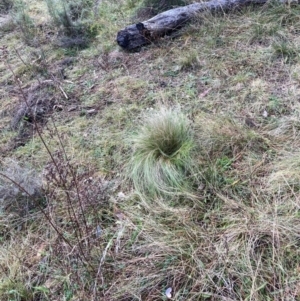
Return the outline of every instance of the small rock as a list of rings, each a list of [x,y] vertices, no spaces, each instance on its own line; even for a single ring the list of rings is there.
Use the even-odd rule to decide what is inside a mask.
[[[101,235],[103,231],[99,225],[97,225],[96,230],[96,236],[98,239]]]
[[[126,195],[122,192],[119,192],[117,196],[119,199],[124,200],[126,199]]]
[[[97,114],[97,110],[95,109],[90,109],[86,111],[86,114],[89,115],[93,115]]]
[[[171,287],[170,287],[166,289],[165,294],[169,300],[170,299],[172,298],[172,293],[171,295],[172,289]]]

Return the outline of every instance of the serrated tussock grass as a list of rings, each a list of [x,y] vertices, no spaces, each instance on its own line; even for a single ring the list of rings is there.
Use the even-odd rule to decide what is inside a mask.
[[[129,140],[133,147],[133,151],[132,156],[128,165],[129,176],[132,180],[136,190],[143,195],[148,195],[154,197],[165,195],[177,195],[186,192],[191,192],[191,182],[189,177],[192,173],[193,168],[192,151],[195,145],[192,130],[188,118],[178,109],[162,108],[156,111],[148,111],[142,118],[141,125],[137,133],[131,136]]]

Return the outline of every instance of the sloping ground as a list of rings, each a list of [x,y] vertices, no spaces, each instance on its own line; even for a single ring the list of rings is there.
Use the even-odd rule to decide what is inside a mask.
[[[84,50],[64,49],[53,45],[57,32],[47,17],[38,27],[39,47],[26,46],[19,27],[7,29],[1,37],[0,86],[0,140],[2,173],[21,185],[24,190],[4,178],[0,185],[1,210],[0,221],[0,300],[167,300],[170,291],[173,300],[300,300],[299,214],[300,160],[299,148],[300,80],[300,7],[269,4],[263,7],[249,7],[231,13],[201,16],[182,30],[177,38],[164,38],[138,52],[126,53],[119,49],[114,42],[116,32],[130,22],[134,4],[130,1],[104,1],[99,6],[99,15],[95,22],[98,32],[96,40]],[[194,197],[152,198],[138,195],[127,176],[126,165],[134,152],[127,138],[143,125],[145,113],[162,107],[179,109],[191,120],[196,146],[195,163],[199,171],[193,177]],[[29,1],[33,18],[46,9],[40,0],[38,7]],[[29,181],[28,177],[36,177],[41,181]],[[17,211],[21,203],[26,210]]]

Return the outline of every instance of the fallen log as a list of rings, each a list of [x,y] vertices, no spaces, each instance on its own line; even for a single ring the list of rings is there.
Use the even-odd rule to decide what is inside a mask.
[[[250,4],[264,4],[270,0],[211,0],[207,2],[196,3],[185,6],[172,9],[159,14],[148,20],[135,24],[130,25],[118,32],[116,41],[123,49],[132,50],[139,48],[152,42],[158,38],[169,34],[172,32],[177,30],[183,26],[186,22],[190,20],[198,14],[205,11],[210,11],[227,10]],[[300,0],[292,0],[293,3],[299,3]],[[284,0],[280,2],[290,2],[291,0]]]

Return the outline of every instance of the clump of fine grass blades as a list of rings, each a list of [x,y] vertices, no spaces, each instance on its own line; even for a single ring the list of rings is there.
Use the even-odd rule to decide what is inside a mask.
[[[19,163],[13,160],[6,160],[0,168],[0,214],[4,212],[8,212],[15,213],[20,216],[25,216],[29,214],[29,212],[37,208],[41,205],[43,197],[42,189],[42,185],[40,175],[33,169],[25,166],[25,167],[20,166]]]
[[[194,141],[192,132],[189,121],[185,115],[178,110],[163,108],[159,109],[161,110],[150,112],[142,119],[142,125],[137,134],[130,139],[134,150],[129,165],[129,177],[132,179],[134,186],[138,193],[152,197],[181,195],[191,191],[192,184],[190,178],[193,168],[192,151],[194,147]]]
[[[30,289],[27,288],[23,283],[10,280],[11,279],[6,279],[3,281],[1,281],[0,286],[0,296],[2,301],[7,301],[14,300],[18,301],[19,300],[33,300],[33,294]]]
[[[38,45],[38,43],[36,35],[36,30],[35,25],[33,20],[30,16],[28,12],[28,7],[27,7],[25,2],[21,0],[19,0],[14,2],[13,9],[13,13],[12,13],[15,24],[17,25],[22,33],[22,38],[25,43],[30,46],[34,47]]]
[[[97,32],[97,27],[94,22],[96,17],[98,13],[98,6],[91,0],[85,1],[77,0],[79,1],[60,0],[58,1],[54,0],[46,0],[48,11],[52,19],[54,24],[59,30],[59,37],[58,46],[65,48],[75,48],[82,49],[87,47],[91,41],[92,38],[94,38]]]

